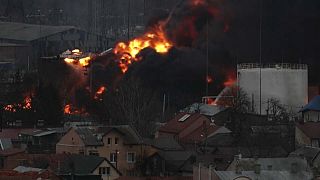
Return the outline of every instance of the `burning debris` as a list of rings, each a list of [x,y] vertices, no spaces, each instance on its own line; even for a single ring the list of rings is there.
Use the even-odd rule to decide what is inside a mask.
[[[101,86],[97,91],[95,94],[94,99],[102,101],[102,96],[105,92],[106,91],[106,87],[105,86]]]
[[[32,108],[32,100],[30,96],[26,96],[23,101],[22,103],[9,104],[4,106],[3,108],[5,111],[12,112],[17,112],[18,109],[31,110]]]
[[[93,58],[89,55],[87,55],[82,52],[78,49],[71,50],[73,51],[68,50],[64,52],[59,56],[62,58],[64,58],[64,61],[69,64],[79,65],[83,67],[85,67],[89,66],[90,62],[92,59]]]
[[[164,25],[165,25],[163,21],[161,21],[147,32],[140,37],[134,39],[126,43],[122,42],[118,43],[115,48],[114,52],[119,58],[119,68],[120,66],[122,72],[124,73],[128,70],[128,66],[132,64],[133,62],[141,60],[141,57],[137,57],[140,52],[140,51],[146,48],[151,48],[155,50],[157,52],[161,54],[167,53],[172,46],[173,46],[172,42],[169,41],[165,33],[164,29]]]

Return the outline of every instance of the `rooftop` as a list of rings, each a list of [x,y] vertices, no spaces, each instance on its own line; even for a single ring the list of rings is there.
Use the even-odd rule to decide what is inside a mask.
[[[320,122],[306,122],[304,123],[297,123],[296,127],[300,129],[307,137],[312,138],[320,138],[320,130],[319,132],[320,126]]]
[[[7,39],[25,41],[31,41],[35,40],[55,34],[66,31],[72,29],[76,29],[76,27],[72,26],[52,26],[42,25],[28,24],[22,23],[4,22],[0,22],[0,30],[1,28],[0,35],[0,39]]]

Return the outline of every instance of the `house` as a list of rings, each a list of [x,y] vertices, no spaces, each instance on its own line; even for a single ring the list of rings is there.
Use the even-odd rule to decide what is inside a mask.
[[[192,168],[193,164],[195,161],[195,157],[192,152],[186,151],[159,151],[148,157],[145,161],[145,167],[146,171],[145,174],[149,176],[192,176]]]
[[[68,179],[72,178],[77,179],[94,179],[101,180],[101,178],[104,180],[112,180],[117,178],[122,175],[121,174],[113,165],[110,161],[105,158],[96,156],[94,156],[88,155],[90,156],[78,155],[74,154],[72,155],[68,155],[62,162],[58,162],[58,165],[53,166],[51,163],[51,167],[55,173],[59,176],[65,178],[63,179]]]
[[[91,155],[95,155],[106,158],[121,172],[126,175],[136,175],[140,172],[136,169],[145,157],[149,156],[153,151],[151,146],[144,143],[142,138],[131,126],[125,125],[118,126],[96,127],[91,129],[82,127],[76,128],[70,128],[68,132],[64,135],[56,145],[56,153],[67,153],[76,154]]]
[[[0,170],[0,180],[22,180],[20,179],[27,180],[40,180],[38,179],[45,180],[61,180],[61,178],[60,178],[54,174],[54,173],[47,170],[43,170],[35,168],[31,168],[22,166],[18,166],[18,167],[12,170]]]
[[[320,95],[317,95],[305,106],[299,111],[302,112],[302,117],[304,122],[307,122],[311,121],[316,122],[320,121]]]
[[[295,139],[296,145],[297,147],[306,146],[319,147],[320,133],[320,122],[307,122],[303,123],[297,123],[295,129]]]
[[[319,156],[320,150],[320,148],[309,146],[304,146],[290,153],[288,157],[294,157],[305,158],[310,166],[317,166],[317,165],[313,163],[315,163],[315,159]]]
[[[204,115],[197,113],[189,114],[191,113],[182,112],[178,114],[174,117],[174,118],[170,120],[163,126],[159,128],[156,134],[156,138],[159,137],[173,137],[180,143],[186,146],[190,146],[194,147],[195,144],[199,144],[207,138],[213,133],[220,128],[213,123]]]
[[[97,149],[98,146],[103,146],[103,142],[97,138],[94,134],[94,130],[86,127],[82,127],[84,128],[70,128],[62,138],[57,142],[56,147],[56,154],[65,153],[77,154],[90,155],[99,155]]]

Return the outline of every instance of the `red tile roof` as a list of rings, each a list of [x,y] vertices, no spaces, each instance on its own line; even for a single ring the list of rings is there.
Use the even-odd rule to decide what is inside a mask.
[[[159,129],[159,132],[166,132],[171,133],[178,134],[186,128],[192,124],[196,121],[200,121],[204,119],[208,119],[206,117],[198,113],[190,114],[190,118],[189,116],[185,121],[181,122],[178,120],[180,119],[185,115],[189,113],[184,113],[184,112],[178,114],[172,119],[167,122],[167,124],[166,124]]]
[[[320,138],[320,122],[307,122],[302,124],[300,123],[296,125],[307,137],[312,138]]]
[[[213,133],[220,128],[220,127],[214,124],[210,124],[208,121],[204,121],[206,122],[204,123],[196,129],[185,136],[181,137],[180,138],[180,142],[185,143],[191,143],[204,141],[206,137]]]

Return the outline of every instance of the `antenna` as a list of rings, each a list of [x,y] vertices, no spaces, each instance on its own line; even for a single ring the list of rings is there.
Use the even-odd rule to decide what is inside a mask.
[[[262,75],[261,71],[262,65],[262,10],[263,0],[260,0],[259,3],[260,8],[259,23],[259,32],[260,30],[259,35],[259,65],[260,63],[259,68],[260,66],[259,71],[259,80],[260,78],[259,82],[260,88],[259,87],[260,93],[259,91],[260,96],[259,99],[260,97],[260,102],[259,106],[260,110],[260,116],[262,112],[262,90],[261,92],[262,84]]]
[[[207,16],[207,23],[206,21],[207,27],[206,26],[207,35],[206,44],[207,42],[206,51],[206,76],[205,80],[206,84],[206,96],[208,96],[208,88],[209,84],[208,79],[209,74],[208,73],[208,69],[209,53],[209,21]]]

